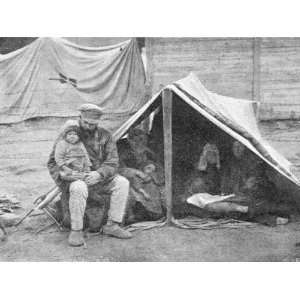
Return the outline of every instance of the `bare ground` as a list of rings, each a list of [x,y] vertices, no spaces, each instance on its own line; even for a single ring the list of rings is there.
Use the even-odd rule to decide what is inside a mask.
[[[166,227],[135,233],[132,240],[120,240],[100,235],[87,237],[87,247],[73,248],[67,246],[67,232],[60,232],[53,227],[37,235],[34,232],[49,221],[44,215],[32,217],[16,230],[9,228],[10,236],[6,242],[0,242],[0,261],[7,261],[297,261],[300,251],[295,248],[295,243],[300,241],[300,223],[294,223],[274,228],[258,225],[253,228],[202,230],[185,230],[172,227]],[[44,120],[9,126],[0,126],[0,192],[13,193],[22,201],[23,209],[17,213],[22,214],[31,207],[34,198],[52,187],[53,183],[47,172],[46,163],[58,127],[64,120]],[[294,163],[296,174],[300,176],[300,122],[291,121],[287,122],[261,123],[262,132],[272,145]]]

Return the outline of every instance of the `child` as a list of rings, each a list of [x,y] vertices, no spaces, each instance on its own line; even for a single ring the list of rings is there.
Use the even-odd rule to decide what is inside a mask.
[[[220,193],[220,158],[219,151],[216,145],[211,143],[206,143],[203,149],[198,162],[194,171],[188,180],[185,185],[185,192],[190,196],[197,193],[207,193],[215,195]]]
[[[92,165],[85,147],[80,140],[79,135],[79,125],[75,122],[69,121],[63,129],[62,138],[57,144],[55,150],[55,160],[57,164],[60,169],[60,174],[61,178],[68,181],[83,180],[86,176],[86,175],[90,170],[91,165]]]

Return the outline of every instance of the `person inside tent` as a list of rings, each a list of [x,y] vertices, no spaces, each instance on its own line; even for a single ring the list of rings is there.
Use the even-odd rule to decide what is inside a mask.
[[[278,216],[286,217],[288,213],[284,207],[278,203],[283,199],[278,199],[278,192],[274,183],[270,181],[266,171],[268,169],[265,163],[249,151],[244,145],[235,140],[232,144],[231,153],[224,162],[222,169],[220,190],[222,195],[235,194],[228,202],[213,203],[208,205],[208,209],[228,213],[236,212],[241,215],[238,216],[248,220],[257,221],[269,225],[275,225],[288,221]]]
[[[236,203],[215,202],[210,204],[202,203],[200,199],[210,195],[221,195],[221,165],[219,149],[211,137],[210,141],[205,144],[200,155],[200,157],[196,164],[195,170],[190,175],[190,177],[185,184],[184,193],[183,197],[187,202],[193,204],[191,205],[187,204],[186,210],[190,213],[200,217],[207,215],[207,211],[213,216],[219,216],[219,214],[234,212],[246,212],[247,208]],[[200,209],[193,206],[194,199],[200,204]]]
[[[51,176],[63,192],[62,202],[64,203],[64,224],[67,225],[69,219],[71,230],[69,237],[69,244],[72,246],[80,246],[84,244],[83,230],[85,210],[89,200],[98,200],[99,195],[106,194],[110,195],[110,204],[107,223],[103,227],[104,234],[120,238],[131,238],[132,234],[120,226],[124,218],[128,199],[129,187],[129,183],[127,179],[117,173],[119,163],[119,159],[116,145],[110,133],[99,126],[99,121],[103,113],[99,107],[93,104],[83,104],[79,109],[80,113],[80,117],[78,121],[80,138],[86,149],[91,163],[91,170],[84,179],[84,182],[80,180],[69,182],[60,177],[60,170],[55,161],[55,149],[59,138],[55,143],[49,158],[47,165]]]
[[[266,166],[264,162],[259,160],[254,154],[247,150],[245,146],[237,141],[234,141],[230,152],[221,166],[220,181],[220,186],[219,191],[221,195],[234,195],[227,200],[219,201],[213,201],[203,206],[202,210],[209,212],[212,216],[217,217],[227,216],[246,220],[255,221],[268,225],[272,225],[281,224],[287,222],[286,218],[290,213],[289,208],[281,203],[282,199],[278,199],[278,191],[275,185],[269,178]],[[190,194],[205,193],[218,194],[211,189],[211,183],[203,175],[195,178],[190,188],[194,188],[194,190],[190,190]],[[200,215],[194,207],[193,214]],[[203,161],[204,148],[201,156]],[[212,163],[210,156],[208,162]],[[195,189],[195,183],[197,184]]]
[[[220,193],[220,156],[219,151],[215,143],[206,143],[203,149],[196,167],[194,174],[192,174],[192,182],[188,184],[191,189],[191,194],[196,192],[200,193],[202,189],[203,185],[200,181],[203,181],[205,185],[204,192],[206,192],[214,195]],[[197,188],[197,182],[199,182],[199,188]]]
[[[129,180],[131,189],[130,190],[129,208],[126,218],[126,223],[131,223],[144,220],[155,220],[161,218],[164,214],[164,181],[163,170],[158,161],[155,154],[148,146],[148,136],[142,129],[135,128],[128,131],[128,136],[126,140],[119,141],[118,146],[120,161],[119,173]]]
[[[196,163],[195,169],[192,171],[184,185],[184,198],[191,196],[198,193],[207,193],[215,195],[220,193],[220,158],[219,151],[215,143],[206,143],[202,151],[199,159]]]
[[[231,151],[224,161],[222,168],[221,193],[226,194],[233,193],[237,195],[242,191],[244,187],[246,182],[250,177],[254,179],[263,176],[264,172],[264,166],[263,162],[259,160],[249,151],[246,148],[243,144],[237,141],[233,141]]]

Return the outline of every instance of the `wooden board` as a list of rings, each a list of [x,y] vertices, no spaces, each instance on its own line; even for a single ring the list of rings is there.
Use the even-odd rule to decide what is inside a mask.
[[[260,114],[262,119],[277,119],[300,118],[300,38],[263,38],[261,45],[261,109]]]

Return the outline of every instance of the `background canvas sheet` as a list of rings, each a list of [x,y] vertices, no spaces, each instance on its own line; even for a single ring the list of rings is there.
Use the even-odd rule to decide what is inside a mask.
[[[86,101],[103,107],[105,114],[104,119],[118,119],[120,123],[128,118],[132,114],[139,109],[144,102],[145,82],[145,73],[140,53],[135,40],[129,40],[119,44],[106,47],[83,47],[60,38],[39,38],[30,45],[5,55],[0,55],[0,123],[5,124],[19,122],[30,118],[50,116],[57,117],[67,117],[76,116],[78,106]]]

